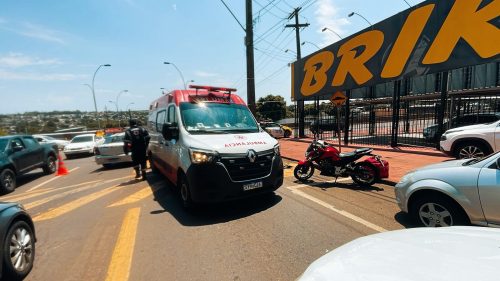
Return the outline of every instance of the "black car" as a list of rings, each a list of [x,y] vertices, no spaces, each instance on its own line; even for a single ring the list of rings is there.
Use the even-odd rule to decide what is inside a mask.
[[[344,127],[344,123],[341,119],[340,124],[337,124],[337,120],[332,118],[333,119],[319,119],[313,120],[310,124],[310,129],[311,133],[316,134],[320,134],[326,131],[331,131],[337,133],[338,131],[338,126],[340,126],[341,131]]]
[[[22,205],[15,203],[8,203],[0,202],[0,245],[1,249],[0,264],[0,278],[3,280],[21,280],[25,278],[32,269],[35,257],[35,244],[36,240],[34,224],[31,218]]]
[[[10,136],[0,137],[0,192],[5,193],[12,192],[16,187],[16,178],[21,175],[38,168],[42,168],[46,174],[51,174],[55,172],[57,167],[56,163],[58,152],[57,145],[53,144],[40,144],[31,136]]]
[[[486,113],[466,114],[452,118],[451,121],[447,121],[443,123],[443,129],[445,130],[465,126],[478,124],[482,124],[494,122],[500,120],[500,112],[495,113]],[[423,129],[423,135],[426,140],[431,141],[438,141],[442,134],[438,134],[438,124],[434,124]]]

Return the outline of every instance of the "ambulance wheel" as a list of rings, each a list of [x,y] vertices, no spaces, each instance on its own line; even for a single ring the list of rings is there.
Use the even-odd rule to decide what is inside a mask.
[[[190,209],[193,207],[193,203],[191,199],[189,184],[187,180],[186,176],[182,175],[179,180],[178,186],[182,202],[185,209]]]

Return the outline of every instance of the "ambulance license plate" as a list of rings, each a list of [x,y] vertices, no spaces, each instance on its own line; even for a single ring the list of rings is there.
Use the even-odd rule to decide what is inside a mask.
[[[246,191],[255,189],[260,188],[264,187],[263,186],[263,185],[262,181],[258,181],[260,182],[255,182],[243,185],[243,190]]]

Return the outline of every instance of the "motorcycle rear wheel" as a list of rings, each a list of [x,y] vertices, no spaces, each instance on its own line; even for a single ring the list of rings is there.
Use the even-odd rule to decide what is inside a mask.
[[[376,182],[377,178],[377,172],[375,168],[371,165],[366,163],[358,163],[354,169],[354,173],[350,175],[354,182],[362,186],[371,186]]]
[[[300,181],[306,181],[310,178],[311,178],[314,173],[314,167],[311,165],[308,166],[304,165],[297,165],[294,169],[294,177]]]

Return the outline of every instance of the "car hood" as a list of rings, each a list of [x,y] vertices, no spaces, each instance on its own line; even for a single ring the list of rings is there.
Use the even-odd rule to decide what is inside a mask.
[[[449,130],[449,131],[454,130],[452,131],[464,130],[468,130],[479,129],[492,126],[491,125],[491,123],[487,124],[483,124],[471,125],[459,127],[454,128]]]
[[[2,212],[7,209],[14,206],[18,205],[18,203],[4,202],[0,202],[0,212]]]
[[[65,148],[67,149],[82,148],[89,146],[93,146],[94,144],[94,142],[83,142],[79,143],[71,143],[67,144]]]
[[[190,146],[194,148],[213,150],[222,153],[246,153],[250,148],[257,152],[272,149],[278,142],[268,134],[264,132],[260,132],[258,133],[237,134],[203,135],[190,135],[189,140]]]
[[[498,264],[500,264],[500,229],[476,227],[447,227],[445,228],[417,228],[400,230],[371,235],[357,239],[340,247],[318,259],[309,266],[299,280],[342,280],[346,281],[353,280],[409,281],[434,280],[438,281],[451,280],[498,280]]]

